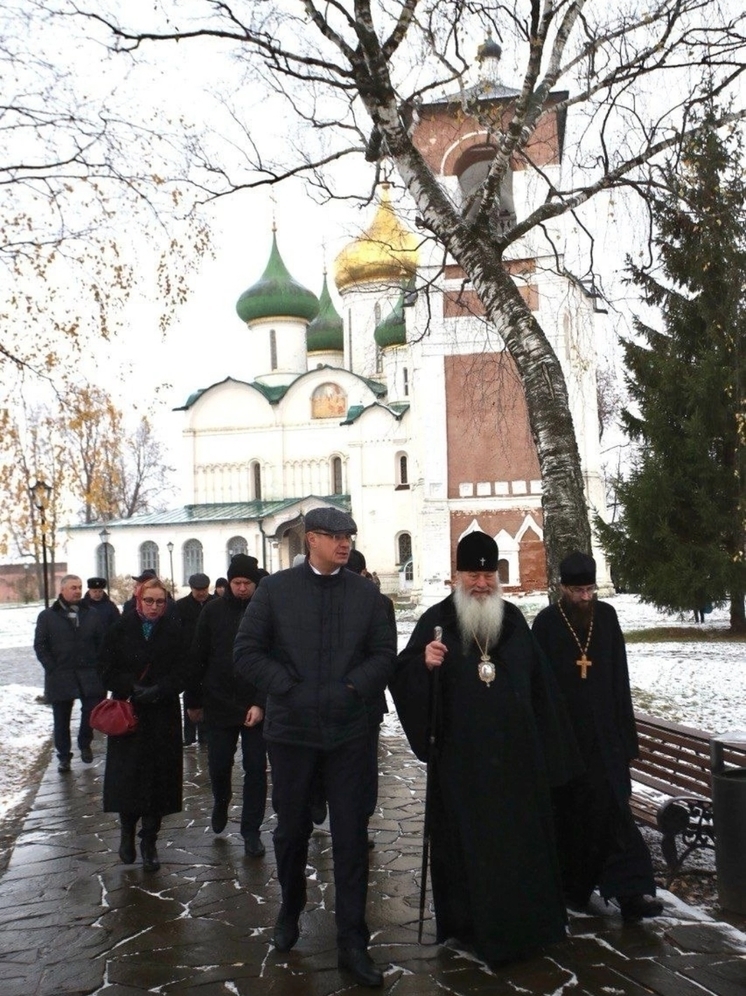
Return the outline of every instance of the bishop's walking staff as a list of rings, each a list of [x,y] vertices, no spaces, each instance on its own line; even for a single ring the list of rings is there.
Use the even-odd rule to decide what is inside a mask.
[[[422,942],[427,885],[427,876],[429,853],[431,813],[431,786],[435,756],[436,738],[436,726],[439,703],[440,667],[432,669],[432,678],[428,711],[428,734],[426,770],[425,806],[424,821],[419,912],[418,943]],[[435,626],[434,631],[434,640],[438,642],[442,641],[443,632],[441,626]]]

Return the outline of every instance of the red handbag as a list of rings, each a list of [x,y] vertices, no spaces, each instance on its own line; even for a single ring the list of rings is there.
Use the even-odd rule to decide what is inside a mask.
[[[89,720],[91,728],[110,736],[118,736],[133,733],[138,725],[138,721],[132,705],[129,700],[106,698],[98,703],[91,712]]]

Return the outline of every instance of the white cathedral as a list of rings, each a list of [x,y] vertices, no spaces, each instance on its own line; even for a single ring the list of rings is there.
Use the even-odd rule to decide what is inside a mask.
[[[340,252],[318,298],[292,278],[282,258],[275,231],[264,275],[239,296],[236,308],[248,341],[239,372],[192,394],[180,408],[184,445],[180,463],[182,507],[107,523],[69,527],[68,562],[74,570],[112,577],[153,568],[185,592],[188,577],[197,570],[223,577],[233,553],[250,553],[271,573],[289,566],[303,547],[304,517],[309,509],[326,504],[350,511],[358,526],[357,543],[387,592],[405,594],[414,604],[429,605],[445,596],[459,538],[476,527],[496,537],[501,579],[508,593],[546,589],[541,502],[542,483],[521,386],[512,361],[459,267],[402,223],[384,183],[369,228]],[[590,509],[603,513],[596,378],[597,345],[607,328],[596,297],[578,281],[557,276],[556,263],[530,234],[513,247],[506,265],[557,353],[565,372]],[[482,179],[495,150],[485,129],[457,103],[446,98],[421,108],[413,139],[455,201],[461,202]],[[543,196],[547,182],[559,181],[564,141],[564,111],[547,115],[528,152],[537,169],[514,168],[501,191],[501,215],[520,218]],[[478,101],[507,106],[517,94],[486,75],[481,78]],[[600,583],[607,579],[602,555],[598,554]],[[562,219],[551,234],[561,244]]]

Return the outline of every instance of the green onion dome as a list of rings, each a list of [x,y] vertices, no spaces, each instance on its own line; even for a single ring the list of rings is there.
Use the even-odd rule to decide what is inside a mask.
[[[306,331],[307,352],[336,351],[343,351],[344,345],[343,328],[343,321],[336,309],[329,293],[326,273],[325,272],[322,291],[319,300],[319,309],[318,314],[309,324]]]
[[[374,339],[379,348],[383,349],[390,346],[406,344],[406,326],[404,314],[404,289],[398,299],[390,314],[375,327],[374,334]]]
[[[244,323],[249,323],[259,319],[288,317],[311,321],[319,312],[319,302],[316,295],[296,281],[289,273],[280,255],[277,245],[276,233],[273,232],[273,243],[269,261],[263,275],[259,281],[241,294],[236,305],[237,313]]]

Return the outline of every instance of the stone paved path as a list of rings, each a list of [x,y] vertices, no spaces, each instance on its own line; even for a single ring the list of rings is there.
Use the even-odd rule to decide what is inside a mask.
[[[186,811],[166,820],[159,845],[162,870],[146,876],[139,865],[124,867],[117,859],[118,831],[114,817],[99,812],[103,769],[102,744],[97,741],[95,764],[86,768],[76,757],[71,775],[59,776],[54,763],[49,767],[0,886],[0,996],[68,996],[98,993],[115,996],[155,993],[197,996],[264,996],[325,996],[361,991],[336,969],[330,840],[324,827],[314,832],[309,853],[309,904],[301,920],[302,938],[290,954],[279,954],[269,943],[279,901],[271,843],[272,816],[265,825],[266,857],[258,860],[244,857],[235,808],[225,834],[215,837],[210,830],[205,749],[191,748],[185,752]],[[382,738],[380,807],[370,826],[377,842],[371,857],[369,921],[372,932],[371,952],[377,964],[386,970],[385,991],[396,996],[512,996],[516,994],[589,996],[743,996],[746,991],[746,935],[726,924],[698,919],[699,915],[664,893],[666,916],[641,925],[622,925],[618,912],[599,903],[589,915],[572,917],[567,941],[530,960],[492,973],[471,958],[435,945],[432,920],[427,921],[423,946],[416,942],[424,772],[399,739]]]

